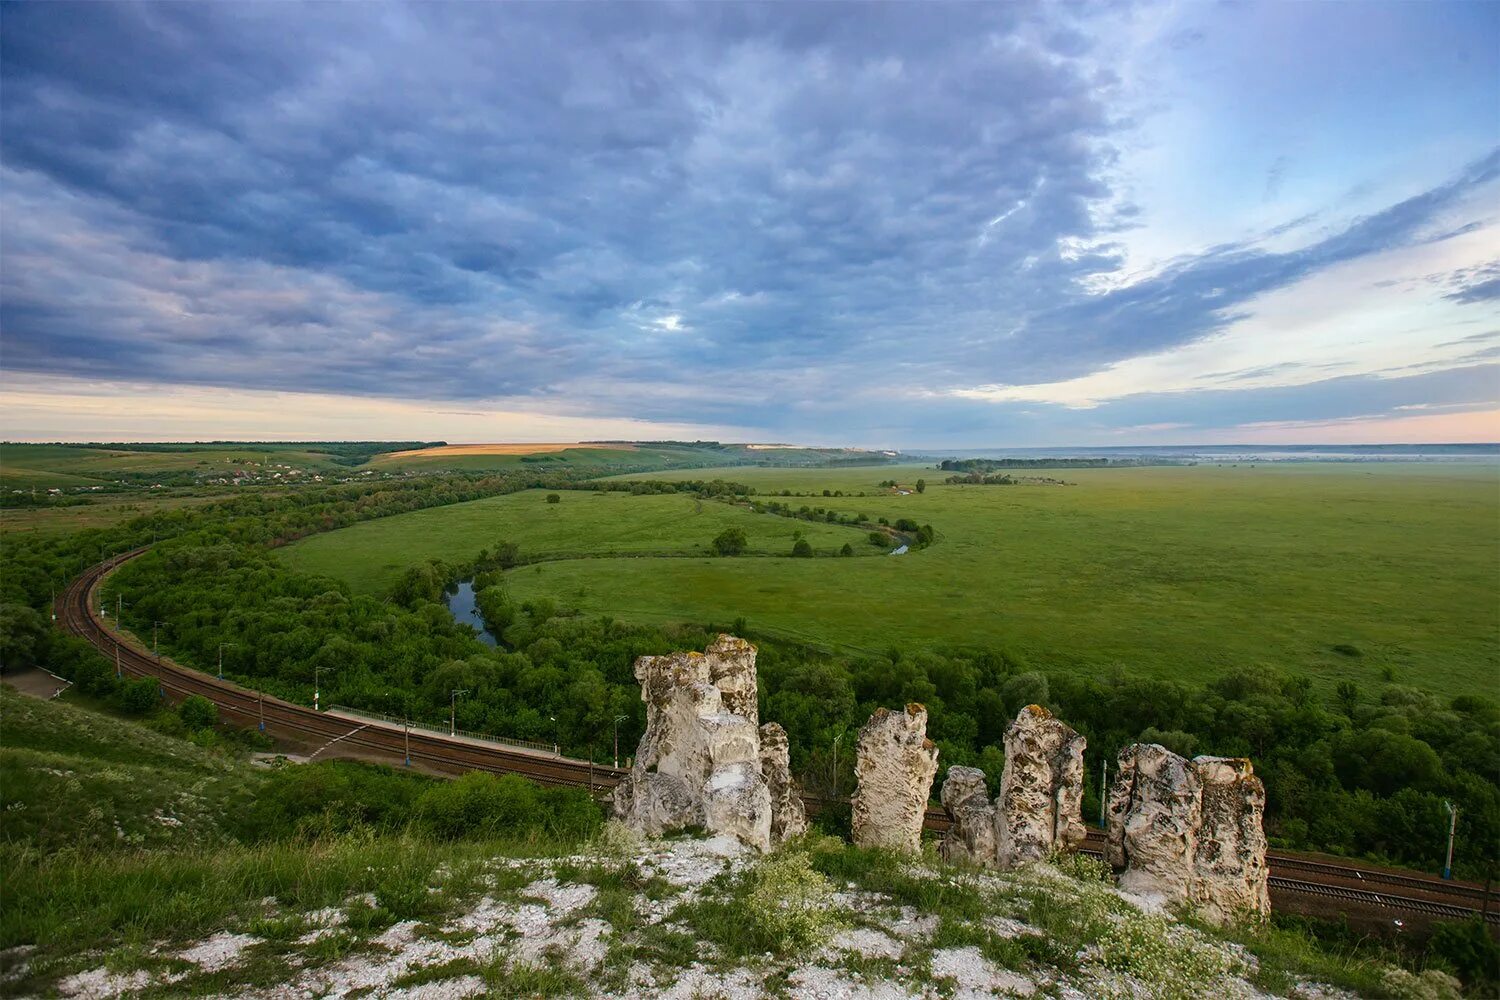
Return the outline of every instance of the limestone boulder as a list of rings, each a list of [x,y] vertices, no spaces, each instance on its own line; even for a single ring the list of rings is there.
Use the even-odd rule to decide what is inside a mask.
[[[731,636],[720,636],[705,653],[687,652],[637,658],[634,669],[647,705],[646,727],[631,771],[614,790],[613,812],[626,826],[651,837],[673,829],[696,826],[717,834],[728,834],[764,851],[770,847],[771,799],[761,768],[753,646]]]
[[[1201,817],[1201,784],[1197,770],[1190,761],[1156,744],[1133,744],[1120,751],[1118,774],[1109,796],[1107,859],[1119,874],[1120,889],[1171,904],[1187,903],[1191,898],[1198,833]]]
[[[1039,705],[1025,706],[1005,731],[1005,761],[995,818],[997,863],[1005,870],[1046,858],[1053,852],[1072,852],[1083,842],[1086,832],[1081,813],[1083,786],[1083,755],[1087,740]]]
[[[783,727],[776,723],[768,723],[760,727],[760,757],[761,771],[769,792],[771,804],[771,822],[770,841],[774,846],[801,835],[808,827],[802,793],[791,775],[788,737]]]
[[[914,853],[920,849],[920,836],[937,764],[938,749],[926,736],[927,711],[921,704],[909,704],[900,712],[879,708],[860,732],[856,747],[856,790],[852,802],[852,836],[856,846],[885,848]]]
[[[992,867],[997,863],[995,806],[989,801],[985,774],[981,769],[956,765],[948,768],[939,797],[951,824],[940,845],[940,853],[947,861],[968,862]]]
[[[1263,825],[1265,790],[1248,759],[1201,756],[1191,761],[1201,787],[1200,817],[1190,894],[1191,900],[1209,920],[1222,924],[1242,919],[1262,919],[1269,913],[1267,846]]]

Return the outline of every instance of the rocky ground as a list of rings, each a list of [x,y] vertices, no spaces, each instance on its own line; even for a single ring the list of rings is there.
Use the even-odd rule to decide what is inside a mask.
[[[260,918],[192,944],[143,949],[136,962],[81,963],[51,987],[65,997],[168,996],[441,998],[566,995],[641,998],[843,998],[865,1000],[942,997],[1353,997],[1282,966],[1270,969],[1250,950],[1209,929],[1185,924],[1106,885],[1086,860],[1001,874],[847,847],[827,839],[801,841],[764,858],[729,838],[640,841],[614,829],[589,852],[562,858],[492,860],[476,871],[437,872],[426,892],[445,901],[426,919],[389,922],[371,896],[310,913],[287,912],[270,897]],[[1386,995],[1443,996],[1450,984],[1390,970]]]

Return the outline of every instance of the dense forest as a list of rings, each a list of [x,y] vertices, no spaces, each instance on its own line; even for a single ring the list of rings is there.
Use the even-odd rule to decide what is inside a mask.
[[[110,586],[124,601],[126,624],[144,635],[160,620],[164,652],[211,670],[223,645],[225,673],[248,685],[310,704],[315,673],[321,675],[322,701],[433,720],[446,719],[454,690],[461,728],[561,744],[567,754],[608,761],[616,716],[623,753],[632,750],[645,723],[632,663],[641,654],[703,647],[717,628],[748,635],[760,645],[762,717],[780,722],[791,736],[795,766],[812,792],[850,791],[853,736],[876,707],[926,703],[942,766],[972,763],[999,779],[1003,729],[1023,704],[1043,703],[1089,738],[1088,816],[1098,816],[1099,765],[1131,741],[1159,742],[1179,752],[1250,756],[1268,788],[1268,830],[1278,845],[1368,856],[1433,870],[1441,865],[1447,830],[1446,799],[1460,808],[1456,872],[1481,879],[1495,873],[1500,847],[1491,834],[1500,827],[1500,705],[1476,694],[1446,702],[1394,682],[1362,689],[1346,682],[1330,698],[1296,673],[1232,673],[1198,685],[1133,678],[1125,668],[1104,679],[1041,670],[1003,649],[895,650],[878,657],[849,657],[759,635],[743,621],[652,628],[576,614],[553,600],[514,603],[506,593],[506,573],[528,571],[519,547],[496,538],[473,564],[413,566],[385,599],[353,596],[342,583],[288,570],[270,550],[290,539],[376,516],[530,487],[576,485],[563,474],[519,473],[475,479],[456,478],[300,491],[279,498],[247,498],[152,515],[119,528],[14,544],[7,550],[0,637],[6,664],[37,660],[107,696],[120,697],[110,667],[80,644],[53,634],[41,609],[69,576],[105,555],[158,539],[153,551],[120,569]],[[501,645],[488,647],[469,626],[455,623],[442,602],[447,586],[474,575],[479,607]],[[835,740],[844,747],[833,770]]]

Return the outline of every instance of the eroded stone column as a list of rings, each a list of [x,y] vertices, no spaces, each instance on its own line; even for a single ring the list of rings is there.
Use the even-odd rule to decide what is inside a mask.
[[[1119,770],[1109,799],[1107,858],[1119,874],[1119,885],[1122,890],[1175,903],[1190,901],[1201,812],[1201,785],[1196,768],[1189,761],[1157,744],[1133,744],[1124,748],[1119,755]]]
[[[910,704],[897,713],[883,708],[877,710],[860,733],[856,747],[856,768],[857,788],[853,798],[852,834],[855,846],[888,848],[913,853],[919,851],[922,825],[936,771],[938,750],[925,734],[927,712],[923,705]]]
[[[791,775],[788,737],[782,726],[776,723],[768,723],[760,727],[760,753],[761,769],[771,798],[771,842],[774,846],[801,835],[808,827],[801,790]]]
[[[1248,759],[1201,756],[1191,761],[1201,785],[1201,813],[1190,893],[1192,902],[1201,908],[1206,918],[1223,925],[1243,918],[1259,919],[1269,914],[1267,843],[1263,827],[1265,788]]]
[[[1083,754],[1087,740],[1039,705],[1025,706],[1004,733],[1005,762],[995,816],[997,861],[1002,870],[1045,859],[1054,851],[1065,852],[1075,850],[1087,834],[1081,816],[1083,784]]]
[[[749,718],[731,708],[755,710],[754,646],[733,637],[721,636],[705,653],[687,652],[639,657],[634,667],[647,707],[647,723],[630,774],[614,789],[614,812],[627,826],[652,837],[674,829],[697,826],[713,833],[728,834],[763,850],[770,848],[771,800],[761,769],[759,730],[753,713]]]
[[[996,863],[996,824],[995,807],[989,800],[985,774],[981,769],[956,765],[949,767],[940,794],[941,801],[950,819],[951,825],[940,845],[940,853],[947,861],[970,862],[992,868]]]

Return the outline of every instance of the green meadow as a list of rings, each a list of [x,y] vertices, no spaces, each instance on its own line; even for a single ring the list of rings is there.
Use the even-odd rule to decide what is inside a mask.
[[[786,551],[793,529],[805,529],[822,557],[851,535],[861,553],[860,534],[684,498],[568,493],[551,510],[533,492],[403,515],[308,539],[284,551],[294,566],[339,577],[365,593],[390,585],[403,566],[427,557],[462,558],[501,538],[517,540],[527,554],[583,555],[513,570],[509,583],[517,599],[550,596],[578,610],[644,622],[728,622],[744,616],[752,630],[854,651],[984,646],[1004,649],[1043,667],[1195,679],[1243,668],[1306,672],[1327,685],[1346,678],[1378,685],[1386,676],[1447,695],[1496,691],[1500,667],[1500,480],[1493,465],[1285,465],[1138,468],[1041,472],[1069,485],[944,486],[941,471],[913,466],[834,470],[728,469],[722,475],[766,492],[788,489],[820,494],[806,502],[848,512],[933,524],[937,544],[900,557],[782,559],[680,558],[703,547],[725,523],[746,525],[756,552]],[[892,477],[912,484],[920,476],[930,483],[924,494],[897,495],[877,484]],[[822,489],[868,493],[863,498],[821,498]],[[706,478],[704,471],[657,474],[656,478]],[[657,559],[643,554],[671,547],[679,557]]]
[[[0,443],[0,484],[5,488],[42,488],[104,485],[115,482],[125,475],[146,475],[191,472],[206,475],[227,475],[242,469],[276,465],[312,471],[329,471],[339,468],[330,455],[295,447],[237,447],[233,445],[181,445],[168,450],[162,445],[135,451],[129,446],[84,447],[40,444]]]
[[[728,527],[742,527],[748,540],[747,556],[789,554],[799,531],[817,550],[832,553],[849,541],[861,555],[874,552],[865,532],[848,527],[816,524],[752,512],[747,509],[679,494],[643,495],[560,490],[560,503],[546,503],[547,491],[533,490],[391,516],[308,537],[277,551],[295,569],[345,580],[358,593],[377,594],[392,585],[405,567],[432,558],[455,562],[466,561],[502,540],[518,543],[523,557],[601,559],[615,568],[639,561],[674,562],[685,556],[709,554],[713,538]],[[743,556],[730,561],[741,563],[761,561]]]

